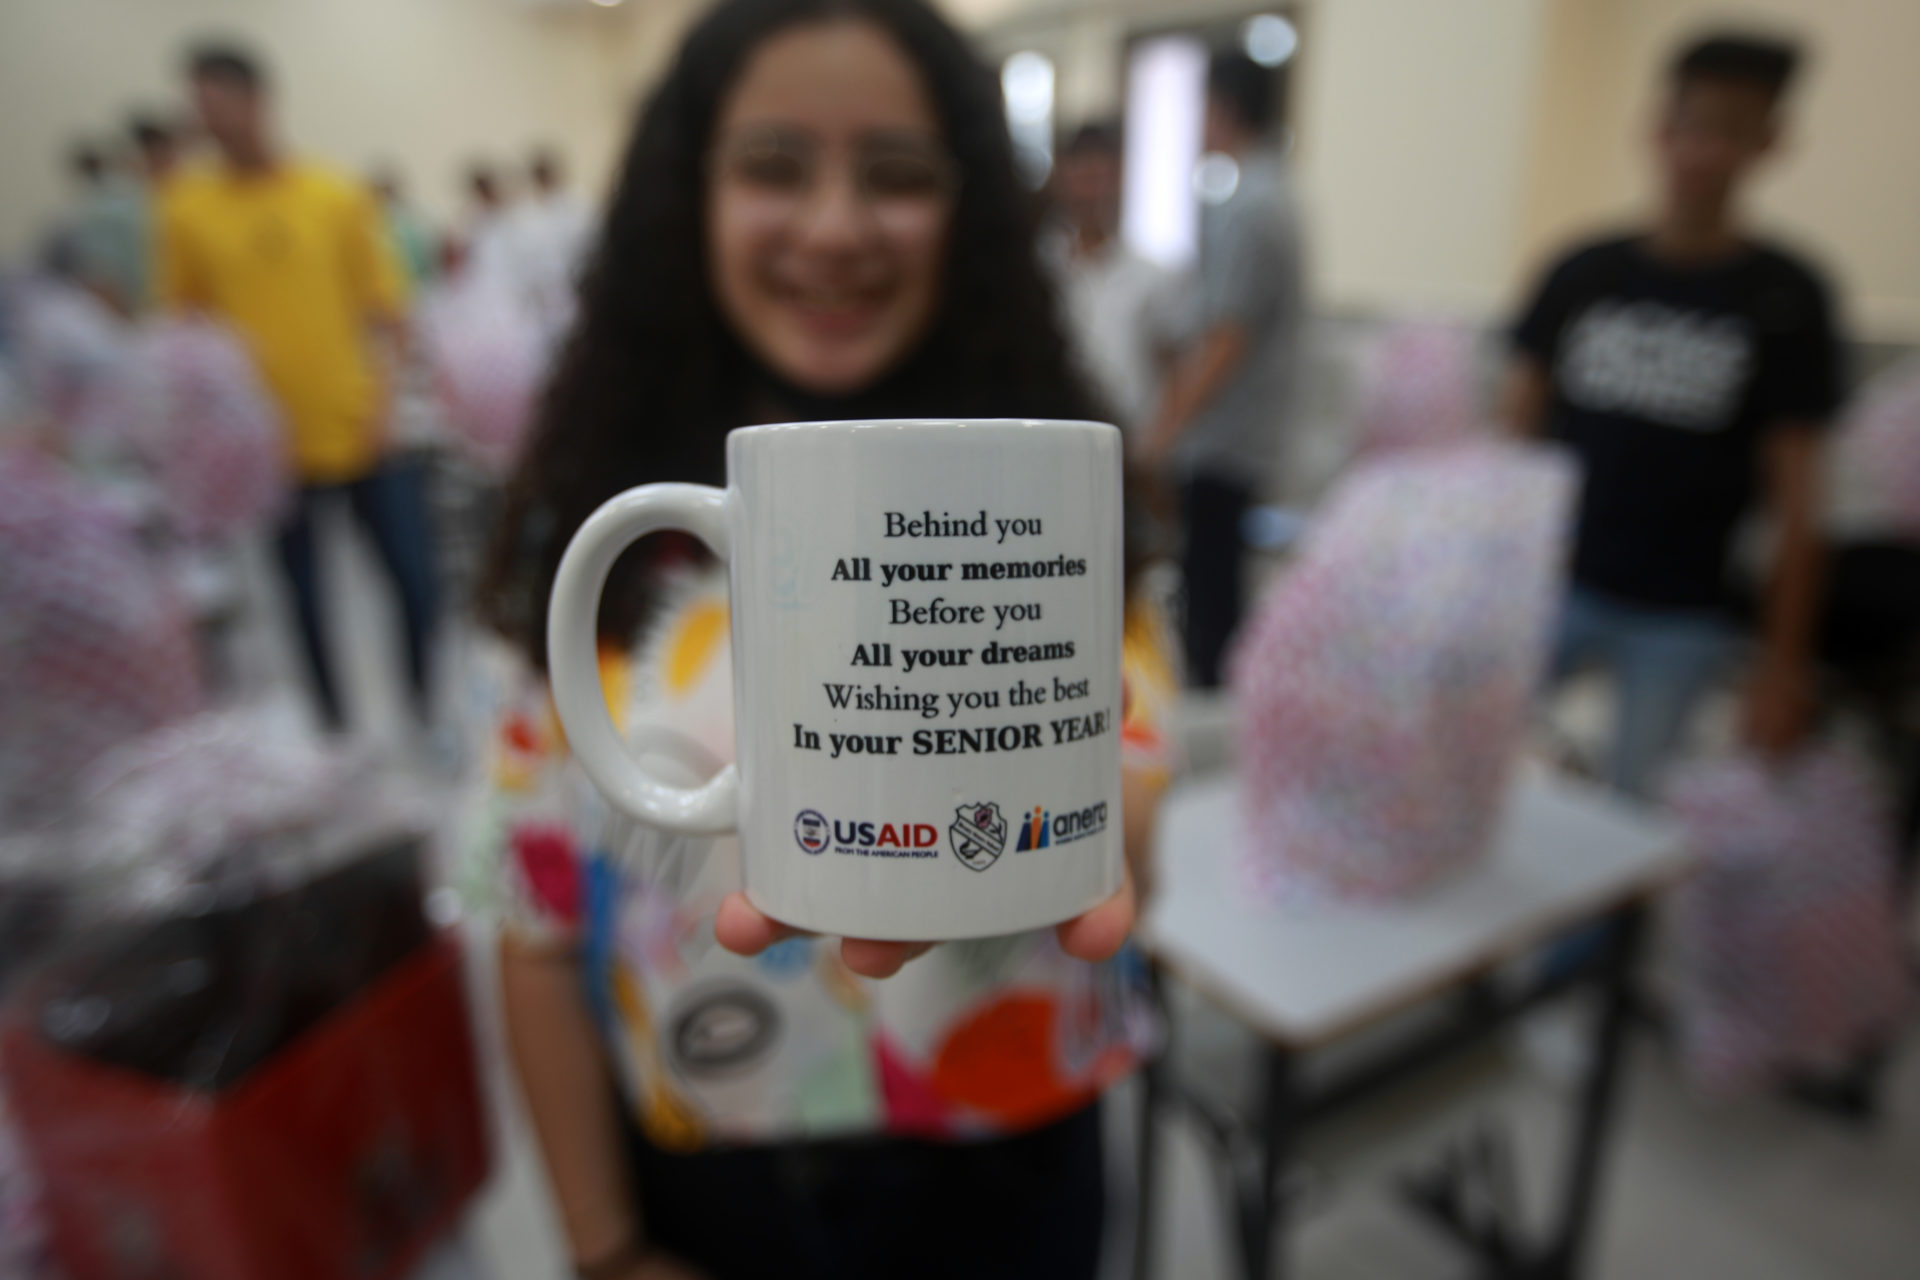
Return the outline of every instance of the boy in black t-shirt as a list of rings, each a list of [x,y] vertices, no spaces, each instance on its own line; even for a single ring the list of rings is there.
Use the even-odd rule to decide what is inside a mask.
[[[1753,747],[1784,752],[1805,732],[1810,700],[1810,647],[1820,576],[1816,507],[1820,433],[1839,399],[1837,342],[1828,289],[1815,268],[1743,233],[1735,204],[1740,188],[1775,145],[1779,103],[1798,60],[1793,47],[1769,40],[1721,36],[1690,44],[1675,61],[1653,143],[1663,198],[1649,228],[1579,247],[1552,267],[1513,332],[1516,354],[1502,408],[1511,426],[1571,445],[1585,472],[1572,575],[1555,654],[1556,675],[1589,662],[1610,668],[1619,692],[1610,779],[1634,795],[1649,793],[1695,702],[1734,653],[1735,635],[1725,612],[1726,576],[1735,529],[1756,498],[1764,499],[1776,531],[1758,653],[1748,682],[1743,730]]]

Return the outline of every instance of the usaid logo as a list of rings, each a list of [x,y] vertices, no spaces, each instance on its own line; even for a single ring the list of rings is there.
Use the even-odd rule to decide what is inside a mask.
[[[817,810],[805,809],[796,814],[793,830],[796,843],[810,856],[830,851],[838,854],[890,858],[934,858],[938,856],[938,829],[931,823],[906,821],[829,820]]]
[[[800,848],[811,856],[821,853],[829,846],[831,834],[828,822],[817,810],[805,809],[797,815],[794,826],[794,836]]]

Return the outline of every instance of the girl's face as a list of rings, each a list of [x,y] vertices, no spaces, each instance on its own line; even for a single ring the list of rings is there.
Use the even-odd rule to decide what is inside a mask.
[[[936,313],[957,178],[927,88],[913,63],[883,30],[869,22],[853,19],[788,27],[754,50],[718,115],[709,159],[706,210],[710,281],[723,313],[743,343],[780,376],[817,395],[855,393],[879,379],[919,342]]]

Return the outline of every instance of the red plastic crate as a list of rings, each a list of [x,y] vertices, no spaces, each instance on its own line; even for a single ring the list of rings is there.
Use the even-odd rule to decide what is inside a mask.
[[[209,1095],[83,1058],[51,1045],[16,1011],[4,1028],[5,1065],[16,1121],[45,1185],[55,1254],[73,1280],[387,1280],[403,1275],[451,1225],[487,1176],[489,1160],[457,939],[444,934],[392,968],[351,1003],[325,1019],[229,1090]]]

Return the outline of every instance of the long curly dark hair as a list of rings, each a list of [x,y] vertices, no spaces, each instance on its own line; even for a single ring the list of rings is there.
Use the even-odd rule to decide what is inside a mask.
[[[1096,403],[1073,368],[1035,248],[1040,208],[1018,178],[996,78],[974,55],[962,36],[922,0],[724,0],[691,31],[670,71],[641,113],[598,244],[581,284],[579,315],[544,395],[524,457],[510,483],[477,601],[482,618],[544,668],[546,607],[560,558],[573,534],[598,505],[629,486],[657,481],[723,482],[725,435],[771,403],[793,418],[948,416],[1099,417]],[[850,18],[871,21],[889,33],[925,77],[949,148],[962,170],[948,237],[940,302],[924,341],[876,384],[826,406],[780,388],[730,330],[709,287],[704,210],[710,135],[723,98],[756,46],[792,25]],[[652,605],[655,556],[645,539],[616,566],[603,601],[600,631],[611,640],[630,640]]]

